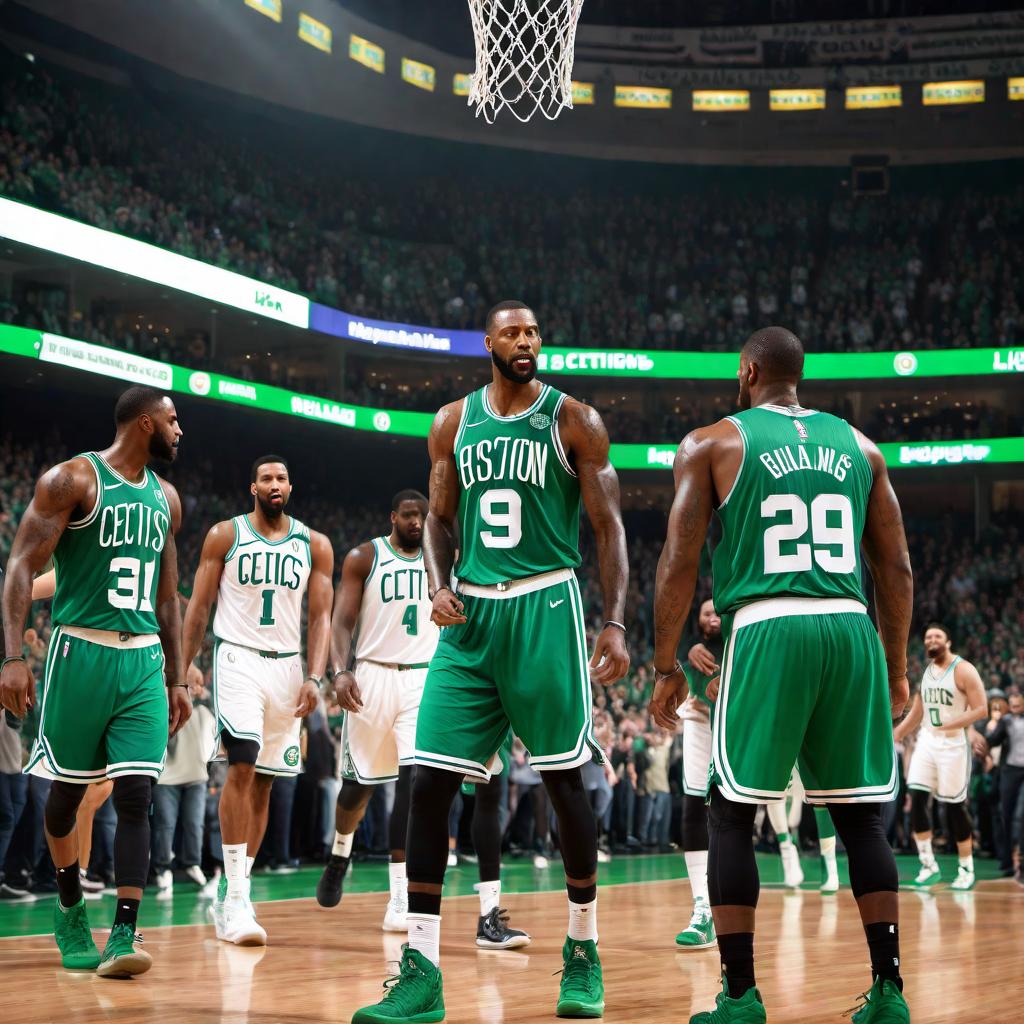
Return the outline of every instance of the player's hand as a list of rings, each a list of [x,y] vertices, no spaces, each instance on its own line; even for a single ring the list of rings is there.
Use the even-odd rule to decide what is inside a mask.
[[[303,718],[309,715],[317,706],[319,700],[320,690],[316,683],[310,680],[306,680],[303,684],[299,692],[296,710],[294,716],[297,718]]]
[[[608,686],[622,678],[627,674],[630,664],[626,647],[624,631],[615,626],[605,626],[596,641],[593,655],[589,663],[591,680],[599,685]]]
[[[710,680],[706,688],[706,694],[709,701],[716,702],[720,689],[720,675],[716,675],[713,679]]]
[[[702,643],[696,643],[688,653],[687,660],[692,666],[704,675],[712,676],[721,670],[710,650]]]
[[[648,708],[648,712],[658,725],[672,733],[676,731],[678,723],[678,708],[687,697],[688,687],[685,674],[679,669],[669,675],[658,678]]]
[[[909,699],[909,684],[906,674],[890,678],[889,683],[891,714],[893,720],[897,719],[903,714]]]
[[[973,751],[976,756],[981,759],[985,759],[989,752],[989,745],[984,737],[975,729],[968,730],[970,742]]]
[[[447,587],[443,587],[436,592],[432,602],[431,620],[439,627],[465,623],[467,620],[464,614],[464,604],[452,590]]]
[[[26,661],[14,661],[8,663],[0,673],[0,704],[19,719],[24,718],[28,709],[35,704],[35,682]]]
[[[359,713],[363,707],[360,689],[353,673],[347,670],[334,675],[334,689],[336,700],[344,712]]]
[[[187,688],[179,685],[168,687],[169,729],[169,737],[174,736],[184,725],[192,715],[193,706],[191,697]]]

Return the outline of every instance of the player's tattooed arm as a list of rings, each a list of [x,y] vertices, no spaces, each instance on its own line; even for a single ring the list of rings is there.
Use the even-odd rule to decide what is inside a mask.
[[[437,413],[428,438],[428,449],[431,465],[429,485],[429,508],[424,528],[423,546],[429,591],[433,602],[432,619],[439,627],[465,622],[462,603],[450,588],[456,552],[455,525],[458,509],[460,485],[454,451],[456,438],[463,411],[464,399],[445,406]]]
[[[235,541],[235,525],[230,519],[215,524],[206,536],[200,556],[200,562],[195,574],[191,596],[185,614],[182,630],[182,649],[184,665],[191,664],[199,653],[206,631],[210,613],[217,595],[226,557]]]
[[[311,541],[310,546],[312,562],[308,584],[307,673],[321,680],[325,674],[331,640],[331,617],[333,594],[334,555],[332,545],[325,535],[311,530]]]
[[[374,546],[372,542],[365,542],[349,551],[344,560],[341,579],[335,593],[331,627],[330,665],[335,695],[343,710],[358,713],[362,708],[361,694],[354,675],[349,669],[352,641],[360,613],[365,583],[373,568],[374,558]]]
[[[558,427],[561,439],[579,480],[581,497],[596,538],[605,620],[623,624],[628,583],[628,553],[621,513],[618,477],[609,460],[609,438],[601,417],[592,407],[568,398],[560,409]],[[591,661],[593,682],[610,686],[630,670],[624,630],[614,626],[606,626],[598,637]]]
[[[675,495],[669,514],[666,539],[657,567],[654,602],[656,685],[650,704],[650,713],[663,728],[675,729],[677,708],[688,693],[684,672],[675,670],[680,640],[691,606],[698,576],[701,552],[712,510],[714,489],[712,473],[712,432],[706,428],[689,433],[680,444],[674,461]]]
[[[913,577],[900,507],[888,476],[884,458],[877,447],[861,433],[857,432],[858,441],[872,469],[874,479],[869,498],[862,545],[874,583],[877,618],[887,664],[893,717],[898,718],[902,713],[909,697],[909,684],[907,680],[907,650],[913,606]]]
[[[178,588],[179,576],[176,543],[176,535],[180,529],[182,520],[182,506],[176,489],[166,481],[160,480],[167,501],[171,524],[161,556],[156,599],[156,612],[165,664],[165,679],[168,690],[169,720],[169,732],[173,737],[191,717],[192,703],[186,687],[181,640],[182,628]]]

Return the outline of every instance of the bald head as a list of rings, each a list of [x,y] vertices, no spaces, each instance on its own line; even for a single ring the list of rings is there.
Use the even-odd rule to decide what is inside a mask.
[[[771,326],[759,330],[750,336],[742,351],[742,355],[750,363],[756,364],[764,381],[784,381],[796,384],[802,376],[804,363],[804,349],[800,340],[788,329],[777,326]]]

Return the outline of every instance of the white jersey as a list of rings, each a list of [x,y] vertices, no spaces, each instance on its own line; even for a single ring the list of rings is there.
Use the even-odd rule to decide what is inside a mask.
[[[968,708],[966,694],[956,687],[954,679],[955,668],[961,659],[958,655],[945,669],[937,669],[930,662],[926,667],[922,677],[920,690],[923,706],[923,734],[928,734],[928,740],[934,745],[963,746],[964,736],[960,731],[949,733],[935,732],[938,728],[945,725],[955,717],[963,714]]]
[[[308,528],[292,517],[288,534],[280,541],[269,541],[257,533],[246,515],[234,517],[235,541],[226,556],[219,588],[213,627],[214,635],[220,640],[257,650],[295,653],[300,651],[300,631],[303,601],[311,568],[310,536]]]
[[[365,582],[355,642],[355,658],[385,664],[408,665],[426,665],[431,660],[439,639],[439,630],[431,620],[432,603],[428,595],[428,583],[421,550],[415,557],[407,557],[394,550],[385,536],[373,539],[374,562]]]

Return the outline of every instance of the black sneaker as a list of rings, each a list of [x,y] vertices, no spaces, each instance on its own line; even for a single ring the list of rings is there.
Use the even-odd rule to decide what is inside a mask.
[[[497,949],[511,949],[524,947],[530,944],[531,938],[525,931],[514,929],[508,927],[509,916],[508,911],[503,908],[493,908],[488,914],[479,918],[476,943],[480,948]]]
[[[337,907],[342,897],[344,879],[350,859],[331,855],[324,869],[316,889],[316,898],[319,905],[326,908]]]
[[[37,897],[30,891],[12,886],[5,882],[0,884],[0,901],[8,903],[24,903],[35,902]]]

